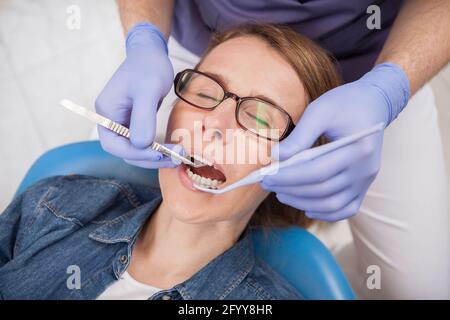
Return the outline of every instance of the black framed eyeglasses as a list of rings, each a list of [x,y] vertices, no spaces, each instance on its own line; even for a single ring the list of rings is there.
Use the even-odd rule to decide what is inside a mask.
[[[222,84],[209,75],[199,71],[191,69],[187,69],[177,74],[174,81],[174,90],[176,95],[182,100],[195,107],[203,109],[212,110],[218,106],[226,99],[231,98],[236,101],[235,117],[237,122],[240,127],[251,132],[256,135],[272,141],[280,141],[289,135],[295,126],[289,114],[282,108],[262,99],[254,97],[240,97],[233,93],[226,91]]]

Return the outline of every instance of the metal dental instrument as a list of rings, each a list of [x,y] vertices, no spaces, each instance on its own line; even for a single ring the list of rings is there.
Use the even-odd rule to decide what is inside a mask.
[[[265,175],[269,175],[274,173],[279,169],[290,165],[294,163],[298,163],[316,158],[329,152],[350,144],[365,137],[380,131],[384,129],[384,123],[380,123],[372,127],[351,135],[317,147],[305,150],[284,161],[276,162],[252,172],[248,175],[232,184],[227,186],[222,189],[210,189],[194,184],[195,189],[214,194],[222,194],[242,186],[256,183],[262,180]]]
[[[98,114],[87,109],[67,99],[60,100],[60,104],[71,111],[80,115],[126,138],[130,138],[129,129],[124,126]],[[154,141],[150,147],[150,148],[154,150],[162,153],[167,156],[180,161],[195,168],[202,167],[208,164],[201,159],[193,155],[189,156],[191,159],[184,157],[162,145]]]

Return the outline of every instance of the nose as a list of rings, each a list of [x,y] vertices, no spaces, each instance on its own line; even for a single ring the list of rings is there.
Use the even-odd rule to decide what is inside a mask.
[[[238,97],[232,96],[224,100],[221,104],[211,111],[207,112],[204,117],[204,130],[207,131],[209,138],[216,139],[223,139],[222,143],[226,144],[226,129],[233,129],[237,128],[237,124],[235,120],[235,110]]]

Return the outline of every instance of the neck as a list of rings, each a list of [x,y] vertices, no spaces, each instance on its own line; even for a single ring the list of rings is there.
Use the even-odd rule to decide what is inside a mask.
[[[161,270],[160,279],[165,278],[161,281],[162,285],[169,287],[189,278],[216,257],[234,245],[245,228],[252,214],[247,214],[244,218],[237,220],[229,220],[221,222],[191,224],[178,220],[163,200],[160,205],[149,220],[142,232],[136,245],[144,262],[148,266],[147,270]]]

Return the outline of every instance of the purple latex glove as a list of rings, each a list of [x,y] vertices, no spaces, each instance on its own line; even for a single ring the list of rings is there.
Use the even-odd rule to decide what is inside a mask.
[[[354,143],[307,162],[280,169],[275,175],[266,176],[261,184],[264,189],[277,193],[277,198],[283,203],[304,211],[308,217],[319,220],[334,221],[348,218],[357,213],[368,189],[379,171],[383,137],[382,131]],[[271,150],[274,159],[284,160],[303,150],[310,148],[320,135],[324,134],[333,141],[382,122],[387,125],[395,119],[408,102],[409,96],[409,81],[405,73],[399,66],[389,63],[384,63],[377,66],[357,81],[340,86],[325,93],[308,106],[296,127],[290,135]]]
[[[101,144],[104,150],[123,159],[128,163],[147,168],[173,167],[179,164],[158,152],[148,148],[154,139],[156,128],[156,113],[162,100],[167,94],[171,87],[174,75],[173,67],[168,57],[167,43],[161,31],[155,26],[148,23],[141,23],[136,25],[128,32],[126,40],[126,58],[103,89],[96,101],[96,111],[100,114],[128,127],[130,131],[130,140],[98,125],[98,131]],[[184,154],[184,150],[180,146],[168,144],[168,147],[175,150],[180,154]]]

